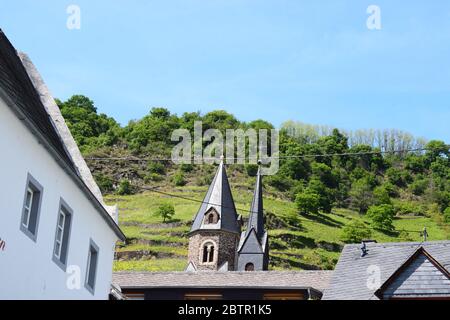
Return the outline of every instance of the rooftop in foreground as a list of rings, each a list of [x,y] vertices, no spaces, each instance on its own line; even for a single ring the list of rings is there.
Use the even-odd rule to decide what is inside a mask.
[[[333,271],[268,271],[246,272],[205,272],[117,272],[113,274],[113,283],[123,288],[230,288],[250,288],[273,289],[314,289],[321,292],[328,286]]]

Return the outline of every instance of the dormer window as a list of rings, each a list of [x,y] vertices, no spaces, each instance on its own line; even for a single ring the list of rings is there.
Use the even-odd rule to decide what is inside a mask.
[[[217,212],[214,208],[212,208],[208,210],[205,215],[204,222],[206,224],[217,224],[219,220],[219,216]]]

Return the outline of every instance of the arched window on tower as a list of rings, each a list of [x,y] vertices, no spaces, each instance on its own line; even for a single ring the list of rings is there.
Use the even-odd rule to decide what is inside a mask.
[[[213,262],[214,260],[214,246],[211,246],[209,252],[209,257],[208,262]]]
[[[214,255],[215,251],[214,244],[210,242],[207,243],[203,245],[203,251],[202,262],[205,263],[210,263],[214,262]]]
[[[254,271],[254,264],[252,263],[247,263],[245,266],[245,271]]]

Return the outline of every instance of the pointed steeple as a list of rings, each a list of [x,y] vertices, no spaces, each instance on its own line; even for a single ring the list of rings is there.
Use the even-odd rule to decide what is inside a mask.
[[[246,232],[246,236],[249,234],[252,228],[255,229],[256,234],[259,240],[263,237],[265,233],[264,226],[263,199],[263,193],[261,169],[261,165],[259,164],[255,187],[254,194],[252,202],[251,209]]]
[[[257,271],[268,270],[269,260],[269,244],[268,233],[264,229],[263,197],[263,193],[261,163],[259,165],[253,199],[251,206],[251,211],[246,230],[242,232],[237,251],[238,255],[238,260],[237,271]]]
[[[191,232],[199,230],[222,230],[240,234],[240,228],[238,222],[238,217],[231,191],[231,190],[222,156],[222,158],[214,178],[202,203],[195,217],[191,230]],[[210,212],[211,214],[211,218],[207,217],[207,213],[209,217]]]

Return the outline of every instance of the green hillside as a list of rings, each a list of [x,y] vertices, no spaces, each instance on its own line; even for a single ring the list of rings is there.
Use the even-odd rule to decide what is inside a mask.
[[[420,241],[423,228],[427,228],[430,240],[449,239],[450,211],[450,145],[443,141],[421,139],[399,130],[361,130],[349,132],[335,128],[288,121],[279,128],[279,170],[275,175],[264,177],[265,217],[270,236],[271,269],[331,269],[335,264],[344,243],[360,241],[369,237],[378,241]],[[226,129],[257,130],[275,128],[270,122],[261,119],[245,122],[221,109],[207,113],[189,112],[177,115],[164,108],[151,108],[148,114],[123,126],[104,114],[98,114],[93,100],[77,94],[66,101],[56,101],[99,186],[110,204],[118,203],[120,210],[120,224],[129,239],[127,243],[118,246],[115,270],[181,270],[186,266],[187,236],[191,221],[214,175],[215,165],[189,164],[177,165],[170,161],[171,152],[178,142],[172,141],[171,136],[174,130],[182,128],[193,134],[195,122],[202,122],[202,133],[209,129],[216,129],[225,136]],[[244,216],[249,209],[257,166],[247,163],[242,165],[230,164],[227,169],[239,212]],[[154,214],[161,209],[163,203],[176,210],[172,220],[164,222]],[[206,138],[201,145],[204,149],[212,144]],[[166,193],[147,192],[150,187]]]
[[[145,192],[140,194],[125,196],[107,196],[107,202],[118,203],[120,210],[120,225],[128,239],[127,243],[117,247],[117,260],[114,266],[114,270],[183,271],[187,264],[188,233],[191,221],[198,208],[198,203],[177,198],[171,198],[154,192]],[[369,226],[369,221],[357,213],[347,209],[333,209],[332,213],[309,216],[299,216],[294,203],[268,195],[265,199],[265,209],[269,216],[267,225],[270,237],[270,269],[333,269],[344,243],[340,240],[343,226],[355,219],[361,219]],[[428,231],[430,240],[438,240],[449,239],[450,233],[449,227],[443,223],[439,215],[432,217],[399,217],[393,220],[396,232],[388,233],[374,231],[371,238],[380,242],[403,241],[421,241],[421,234],[407,231],[419,231],[426,227]],[[251,190],[234,185],[233,194],[238,208],[249,209],[252,195]],[[202,200],[206,187],[184,187],[164,190],[173,194]],[[165,223],[154,214],[160,204],[169,202],[174,205],[176,213],[171,222]],[[245,216],[247,212],[240,212]]]

